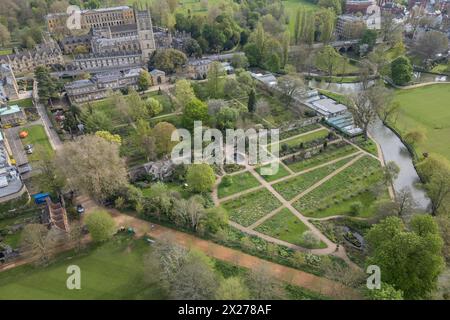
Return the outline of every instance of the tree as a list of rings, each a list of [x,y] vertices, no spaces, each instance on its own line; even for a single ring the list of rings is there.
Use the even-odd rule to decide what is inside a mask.
[[[404,139],[407,143],[413,145],[413,146],[421,143],[425,140],[426,136],[424,131],[421,129],[416,129],[410,131],[405,134]]]
[[[98,242],[103,242],[108,240],[114,235],[115,231],[115,223],[113,219],[108,212],[102,210],[98,210],[100,211],[95,211],[91,213],[85,218],[85,222],[93,241]]]
[[[436,54],[443,53],[448,50],[449,43],[446,34],[442,32],[434,30],[427,31],[421,32],[415,41],[412,47],[414,53],[424,60],[429,59],[434,59],[436,56]]]
[[[395,101],[387,104],[383,104],[383,105],[379,110],[379,114],[381,119],[384,124],[388,123],[390,121],[394,121],[395,123],[395,119],[401,107],[399,102]]]
[[[125,161],[119,155],[119,146],[95,135],[87,135],[76,141],[65,143],[56,158],[59,167],[66,178],[69,185],[74,189],[86,192],[95,199],[100,201],[104,200],[113,194],[122,187],[127,184],[127,172],[125,168]]]
[[[393,161],[390,161],[386,163],[386,164],[383,171],[384,171],[384,179],[386,183],[387,184],[392,185],[394,181],[395,180],[396,180],[400,171],[400,169],[397,164]]]
[[[156,157],[156,143],[155,138],[152,134],[152,130],[148,122],[143,119],[139,119],[136,124],[135,133],[134,131],[133,140],[134,146],[143,154],[144,154],[148,162]]]
[[[278,84],[277,87],[281,93],[282,95],[282,99],[285,103],[287,108],[289,107],[294,98],[296,94],[298,94],[302,91],[304,91],[305,85],[303,81],[300,77],[288,75],[282,77],[278,80]]]
[[[212,260],[200,251],[191,250],[187,255],[185,262],[182,264],[171,283],[170,290],[170,294],[173,299],[180,300],[206,300],[214,298],[218,280],[214,270],[214,264]]]
[[[216,293],[215,298],[219,300],[247,300],[251,297],[248,289],[244,283],[240,278],[236,277],[229,277],[229,278],[222,280],[218,288]]]
[[[261,300],[267,300],[276,299],[281,297],[281,288],[278,282],[273,279],[269,273],[268,266],[263,264],[251,273],[249,278],[248,285],[251,295],[254,299]]]
[[[59,95],[59,91],[62,87],[62,84],[56,79],[51,76],[49,69],[44,66],[37,66],[34,73],[38,84],[38,93],[39,97],[42,102],[47,103],[52,98],[57,98]]]
[[[230,129],[234,129],[235,127],[236,122],[239,116],[239,111],[235,108],[234,108],[226,106],[222,108],[221,108],[219,112],[216,115],[216,124],[219,129],[223,130]]]
[[[395,199],[395,214],[399,217],[404,218],[412,214],[416,206],[416,202],[415,202],[410,190],[408,187],[404,187],[398,192],[397,193]]]
[[[364,44],[368,46],[368,51],[371,51],[374,47],[376,43],[377,36],[377,32],[376,30],[366,29],[363,33],[360,41],[360,45],[364,45]]]
[[[342,8],[341,1],[339,0],[319,0],[317,4],[321,7],[328,8],[332,8],[336,15],[341,15],[342,13]]]
[[[208,94],[210,98],[215,98],[215,99],[223,97],[224,82],[224,78],[226,75],[226,73],[222,66],[220,62],[214,61],[210,66],[207,73],[207,88]]]
[[[72,221],[70,224],[70,228],[68,236],[69,241],[74,245],[74,248],[75,252],[79,252],[83,247],[83,239],[84,235],[83,230],[83,224],[79,221]]]
[[[194,192],[200,193],[207,192],[211,191],[213,186],[215,182],[215,175],[213,170],[210,165],[204,163],[199,164],[191,164],[188,168],[186,176],[186,181],[190,189]]]
[[[426,158],[417,164],[417,169],[419,172],[422,179],[427,183],[430,181],[433,176],[439,176],[443,172],[445,173],[446,171],[450,172],[450,162],[444,157],[440,155],[436,154],[429,154]]]
[[[234,54],[232,57],[231,62],[231,64],[235,70],[240,68],[245,69],[249,66],[249,63],[247,57],[246,58],[245,54]]]
[[[172,132],[177,128],[170,123],[162,121],[156,124],[152,131],[152,135],[155,140],[156,150],[159,155],[163,155],[168,154],[172,151],[172,149],[176,144],[177,142],[171,140]]]
[[[39,156],[39,160],[36,165],[36,172],[39,172],[39,174],[34,176],[33,179],[39,187],[40,191],[50,192],[51,194],[56,195],[61,194],[62,190],[65,185],[65,180],[62,173],[59,168],[55,160],[55,156],[53,152],[43,148],[40,146],[36,146],[35,151]]]
[[[111,118],[107,116],[104,112],[96,109],[84,109],[81,115],[81,119],[84,124],[85,128],[88,132],[93,133],[97,131],[112,131],[113,127]]]
[[[175,85],[175,96],[177,101],[179,105],[183,108],[196,97],[193,89],[189,81],[184,79],[181,80],[178,80]]]
[[[401,290],[397,290],[391,285],[387,283],[382,282],[381,284],[381,288],[379,289],[367,290],[367,297],[371,300],[403,300],[403,293]]]
[[[133,120],[137,121],[137,120],[142,118],[146,118],[149,116],[148,111],[148,110],[145,103],[141,98],[139,94],[139,93],[134,90],[132,90],[128,95],[127,99],[128,97],[129,110]]]
[[[362,92],[361,94],[355,95],[349,97],[349,109],[353,115],[356,124],[362,128],[364,135],[365,140],[368,140],[368,128],[371,123],[376,119],[377,113],[376,109],[372,105],[366,92]]]
[[[207,232],[214,234],[218,232],[221,229],[225,228],[228,224],[228,215],[226,210],[222,207],[213,207],[208,209],[207,209],[205,213],[206,215],[204,223],[204,226]]]
[[[123,94],[119,91],[114,91],[116,92],[113,92],[109,95],[108,100],[109,104],[110,104],[115,107],[115,108],[119,113],[121,115],[126,119],[128,123],[132,123],[132,119],[131,115],[132,113],[130,104],[125,98]]]
[[[256,106],[256,92],[253,88],[252,90],[250,90],[248,97],[248,101],[247,106],[248,112],[252,113],[255,112]]]
[[[414,216],[411,221],[411,231],[407,231],[402,221],[396,217],[389,217],[385,219],[371,228],[366,237],[370,249],[366,264],[371,265],[378,265],[382,271],[383,280],[394,287],[397,290],[403,291],[405,299],[417,299],[426,298],[436,286],[437,278],[441,271],[443,266],[442,252],[442,240],[435,226],[435,222],[431,216]]]
[[[328,43],[332,39],[334,30],[336,17],[335,12],[330,8],[326,8],[328,9],[322,9],[317,12],[316,13],[316,18],[318,21],[319,26],[318,29],[320,36],[319,40],[324,43]]]
[[[316,57],[316,64],[318,68],[323,70],[327,72],[327,74],[331,77],[335,72],[338,66],[339,66],[343,63],[343,59],[342,58],[336,50],[331,46],[327,45],[328,46],[323,47],[318,53]]]
[[[140,91],[144,91],[148,89],[151,85],[152,84],[152,80],[148,71],[144,70],[143,69],[140,73],[138,78],[137,81],[138,90]]]
[[[395,84],[399,85],[403,85],[406,84],[411,81],[413,69],[409,59],[408,58],[404,56],[400,56],[391,63],[391,72],[392,78]]]
[[[56,252],[57,246],[62,236],[56,229],[52,229],[48,230],[44,225],[40,224],[27,224],[24,228],[21,235],[21,247],[23,254],[29,258],[34,260],[37,265],[47,265]]]
[[[450,262],[450,219],[448,215],[441,215],[435,218],[437,224],[438,224],[441,236],[444,242],[443,253],[444,257],[448,263],[449,260]]]
[[[164,71],[170,74],[175,72],[179,68],[183,66],[187,62],[187,58],[185,54],[181,51],[174,49],[170,48],[162,50],[156,52],[153,58],[153,63],[156,68]]]
[[[202,50],[197,40],[191,38],[186,41],[184,45],[184,50],[188,55],[190,57],[194,56],[196,58],[201,58],[202,54]]]
[[[207,105],[200,100],[195,98],[188,102],[185,106],[183,113],[182,120],[183,127],[189,130],[192,130],[194,126],[194,121],[202,121],[203,124],[208,123],[209,120],[208,109]]]
[[[163,111],[163,106],[157,99],[150,97],[146,99],[144,103],[149,115],[152,116],[152,117],[157,115]]]
[[[11,36],[9,32],[7,27],[0,23],[0,42],[2,46],[2,47],[6,47],[10,43],[11,39]]]
[[[199,196],[193,196],[187,200],[183,199],[175,200],[173,210],[174,219],[179,225],[191,228],[195,232],[197,232],[205,216],[205,211],[204,207],[202,203],[202,198]]]
[[[437,215],[444,208],[450,203],[450,171],[442,170],[438,174],[434,174],[431,178],[429,182],[425,185],[427,192],[427,194],[431,201],[431,211],[432,215]]]

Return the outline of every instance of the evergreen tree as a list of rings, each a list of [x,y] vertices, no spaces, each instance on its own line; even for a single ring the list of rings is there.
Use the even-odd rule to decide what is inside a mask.
[[[248,106],[247,104],[248,110],[248,111],[252,113],[255,112],[256,106],[256,93],[254,89],[252,89],[249,93],[248,102]]]

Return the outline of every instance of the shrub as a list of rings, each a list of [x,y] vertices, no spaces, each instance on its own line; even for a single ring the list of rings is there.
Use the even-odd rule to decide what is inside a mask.
[[[363,207],[362,203],[360,202],[355,202],[350,205],[350,213],[353,217],[354,216],[358,215],[361,211]]]

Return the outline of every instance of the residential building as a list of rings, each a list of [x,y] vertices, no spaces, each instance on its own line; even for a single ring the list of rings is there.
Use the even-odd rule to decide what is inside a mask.
[[[148,73],[150,74],[152,80],[152,84],[154,85],[158,85],[162,84],[166,82],[166,76],[164,71],[156,69],[154,69]]]
[[[18,99],[19,96],[18,87],[14,73],[11,68],[9,64],[0,64],[0,104],[5,103],[10,100],[14,99]]]
[[[205,58],[201,59],[192,59],[188,61],[187,69],[189,76],[193,79],[205,79],[212,63],[212,60],[208,58]]]
[[[73,103],[81,103],[106,98],[110,90],[117,90],[129,88],[137,89],[137,81],[140,74],[143,70],[140,68],[134,68],[123,71],[116,71],[96,74],[93,78],[86,80],[80,80],[74,81],[65,85],[65,89],[69,100]]]
[[[19,123],[22,121],[26,121],[26,116],[23,110],[17,105],[3,105],[5,106],[0,106],[0,122],[2,125],[9,124],[14,124]]]
[[[346,14],[338,17],[336,28],[336,34],[340,39],[349,40],[356,39],[362,35],[357,32],[366,29],[379,29],[381,24],[381,18],[377,16],[369,16],[367,15],[361,16]]]
[[[359,12],[363,14],[366,14],[367,8],[371,6],[372,5],[376,4],[376,0],[346,0],[345,8],[345,12],[348,13],[355,13]]]
[[[54,66],[62,66],[64,63],[61,50],[54,40],[49,39],[44,41],[44,43],[37,45],[35,49],[31,50],[17,51],[14,54],[0,55],[0,64],[8,64],[13,72],[16,74],[23,73],[32,73],[36,67],[40,65],[44,65],[49,67]]]
[[[0,131],[0,203],[16,199],[26,192],[27,190],[21,179],[18,169],[10,163],[5,141],[3,137],[3,133]]]

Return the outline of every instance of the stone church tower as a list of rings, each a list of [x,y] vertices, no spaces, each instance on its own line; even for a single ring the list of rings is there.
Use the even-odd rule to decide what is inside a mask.
[[[145,63],[149,60],[152,54],[156,49],[151,18],[151,14],[147,6],[145,10],[135,9],[135,16],[138,36],[140,47],[142,54],[142,59]]]

